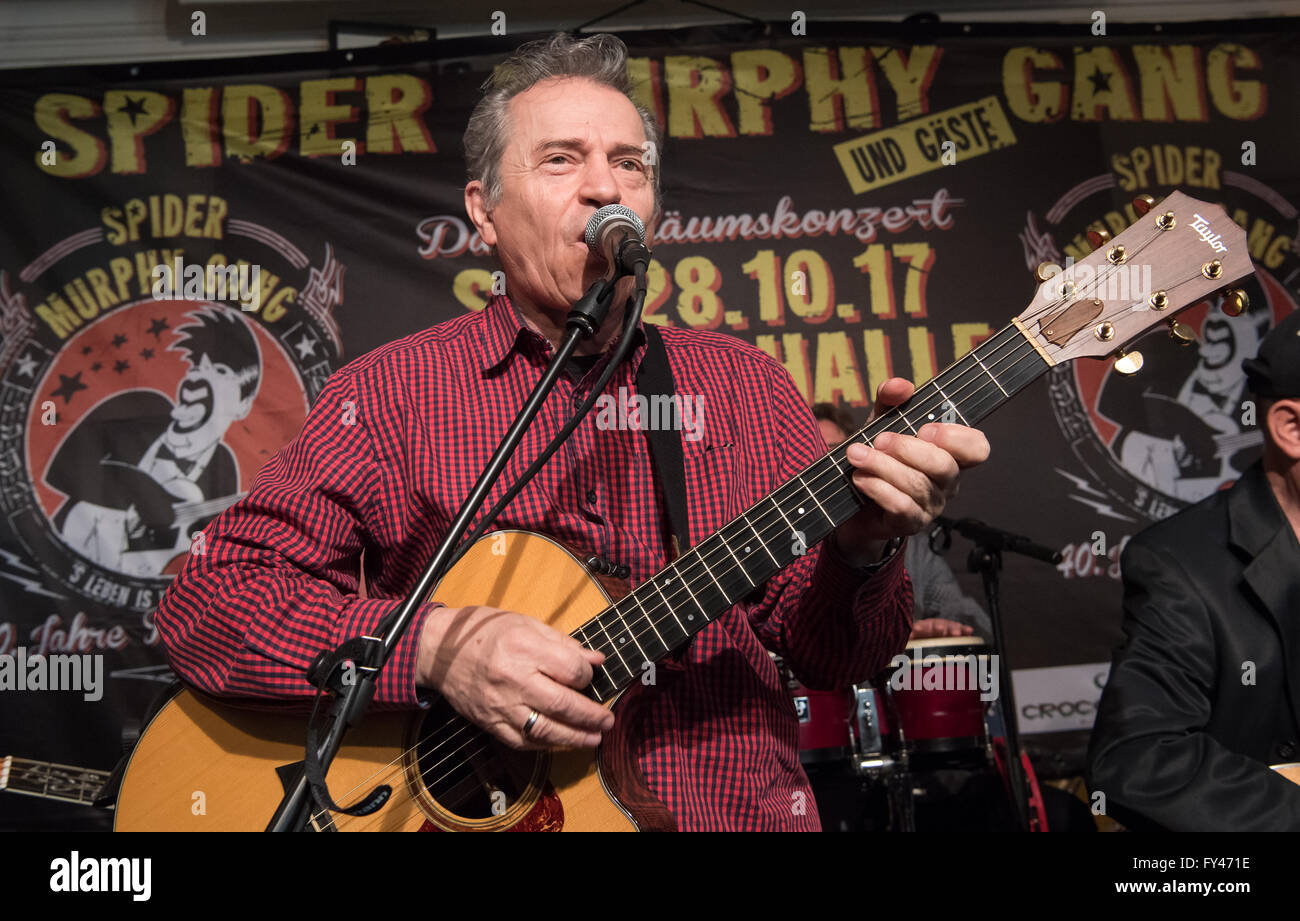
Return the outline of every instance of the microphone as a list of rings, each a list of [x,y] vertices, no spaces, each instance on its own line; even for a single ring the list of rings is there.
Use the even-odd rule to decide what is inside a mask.
[[[1058,564],[1063,557],[1059,551],[1033,542],[1030,538],[1002,530],[971,518],[955,520],[940,515],[933,522],[938,526],[935,530],[955,530],[960,534],[978,544],[989,545],[1001,551],[1017,553],[1051,564]],[[933,532],[930,540],[935,539]]]
[[[584,238],[588,247],[600,255],[610,267],[609,279],[634,274],[638,264],[647,270],[651,255],[644,243],[645,235],[644,224],[635,212],[622,205],[612,204],[599,208],[589,220],[586,226]]]

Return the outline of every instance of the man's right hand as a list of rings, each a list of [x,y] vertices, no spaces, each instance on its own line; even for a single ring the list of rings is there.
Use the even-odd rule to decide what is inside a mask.
[[[420,639],[416,684],[437,689],[455,710],[509,746],[519,749],[595,748],[615,721],[612,712],[577,692],[592,682],[593,667],[604,663],[604,654],[585,648],[576,640],[524,615],[487,606],[468,606],[459,608],[436,608],[426,617]],[[533,709],[540,714],[526,739],[521,732]]]

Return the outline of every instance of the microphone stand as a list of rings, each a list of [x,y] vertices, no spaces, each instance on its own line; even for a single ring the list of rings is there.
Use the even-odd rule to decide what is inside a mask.
[[[999,603],[1000,594],[999,581],[1003,552],[1018,553],[1041,561],[1055,564],[1061,560],[1061,554],[1026,537],[1002,530],[970,518],[956,520],[942,516],[935,519],[936,531],[943,530],[944,546],[951,541],[948,532],[955,531],[974,542],[967,561],[968,571],[981,573],[998,655],[999,685],[1002,697],[1009,778],[1018,829],[1025,832],[1030,829],[1027,784],[1023,771],[1017,723],[1017,713],[1010,669],[1007,660],[1003,626]]]
[[[312,776],[321,785],[348,729],[362,720],[375,692],[379,674],[427,596],[453,563],[454,549],[517,448],[525,430],[534,419],[580,339],[589,339],[602,327],[613,298],[616,280],[626,272],[615,262],[606,276],[594,282],[568,315],[564,340],[462,505],[445,538],[402,604],[380,624],[382,635],[351,638],[332,651],[319,653],[308,670],[308,680],[323,691],[333,691],[329,729],[317,746],[315,730],[309,720],[307,754],[300,773],[282,775],[286,792],[266,831],[306,831],[312,816]],[[367,815],[381,807],[391,795],[391,787],[380,785],[347,813]],[[637,271],[637,294],[627,305],[639,314],[645,292],[644,271]],[[327,818],[325,826],[333,830],[333,823]]]

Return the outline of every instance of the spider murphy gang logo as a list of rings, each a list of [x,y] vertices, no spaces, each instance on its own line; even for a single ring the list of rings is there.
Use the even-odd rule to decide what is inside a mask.
[[[131,239],[112,233],[113,208],[104,209],[106,231],[86,231],[57,242],[14,276],[0,266],[0,436],[0,507],[28,557],[0,563],[42,572],[47,586],[104,607],[148,614],[190,551],[203,552],[202,528],[246,493],[260,467],[300,429],[310,402],[336,365],[342,349],[332,311],[341,302],[343,269],[328,244],[319,267],[274,229],[248,221],[224,221],[224,205],[212,240],[202,249],[152,248],[148,232]],[[224,300],[207,285],[181,285],[192,266],[237,267],[257,285],[236,285]],[[149,210],[127,202],[122,211]],[[171,271],[176,284],[159,284]]]
[[[1121,375],[1110,361],[1078,361],[1053,369],[1049,376],[1052,411],[1082,470],[1056,470],[1071,486],[1070,497],[1104,517],[1137,523],[1160,520],[1231,485],[1260,455],[1264,437],[1248,389],[1241,361],[1254,357],[1265,334],[1295,309],[1300,282],[1300,261],[1296,257],[1297,209],[1253,179],[1219,167],[1198,174],[1189,191],[1223,205],[1230,219],[1245,229],[1255,273],[1233,285],[1245,291],[1249,302],[1243,311],[1226,310],[1223,293],[1215,293],[1179,314],[1177,320],[1193,337],[1185,346],[1158,330],[1136,342],[1145,364],[1136,376]],[[1120,232],[1138,218],[1130,206],[1107,210],[1103,205],[1142,192],[1123,168],[1117,174],[1095,177],[1070,190],[1040,218],[1031,213],[1022,238],[1027,262],[1086,257],[1089,248],[1082,232],[1058,247],[1050,231],[1039,229],[1052,224]],[[1187,221],[1187,239],[1206,260],[1225,251],[1221,232],[1197,213]],[[1162,153],[1167,162],[1191,162],[1192,153],[1171,148]],[[1132,155],[1115,155],[1122,166],[1146,149],[1137,147]],[[1203,163],[1208,151],[1193,149]]]

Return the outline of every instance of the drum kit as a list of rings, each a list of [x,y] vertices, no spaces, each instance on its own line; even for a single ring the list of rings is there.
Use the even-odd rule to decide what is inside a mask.
[[[917,831],[917,805],[925,800],[927,819],[937,814],[935,791],[941,787],[952,788],[953,777],[963,780],[991,774],[1001,775],[1001,783],[991,785],[1011,795],[1003,740],[990,732],[990,723],[1000,721],[992,701],[986,702],[974,674],[990,675],[989,646],[977,636],[918,639],[907,644],[905,657],[896,657],[891,667],[874,679],[837,692],[805,688],[777,655],[773,656],[789,690],[798,721],[800,759],[814,787],[825,827],[846,830]],[[1032,825],[1047,828],[1028,758],[1021,759],[1030,780]],[[1011,813],[1004,803],[989,823],[997,825]],[[921,827],[944,827],[942,822],[926,821]],[[951,681],[953,674],[971,676],[971,680]]]

